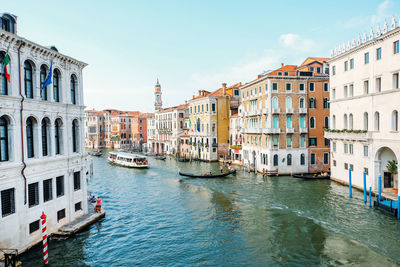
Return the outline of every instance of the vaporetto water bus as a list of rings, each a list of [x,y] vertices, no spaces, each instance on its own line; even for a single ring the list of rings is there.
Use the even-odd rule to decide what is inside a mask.
[[[147,157],[131,153],[121,152],[109,152],[109,156],[108,159],[111,163],[122,166],[126,167],[135,168],[148,168],[148,162]]]

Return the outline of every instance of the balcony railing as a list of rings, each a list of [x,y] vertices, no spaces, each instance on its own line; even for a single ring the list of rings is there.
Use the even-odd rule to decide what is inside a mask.
[[[299,129],[300,133],[307,133],[308,132],[308,128],[301,128]]]
[[[280,132],[280,128],[263,128],[262,131],[263,134],[279,134]]]
[[[299,108],[299,113],[302,114],[306,114],[307,112],[307,108]]]
[[[294,128],[286,128],[286,133],[293,134],[294,132]]]
[[[286,108],[286,113],[289,114],[293,114],[294,113],[294,109],[292,108]]]
[[[275,114],[280,113],[280,108],[272,108],[272,113]]]

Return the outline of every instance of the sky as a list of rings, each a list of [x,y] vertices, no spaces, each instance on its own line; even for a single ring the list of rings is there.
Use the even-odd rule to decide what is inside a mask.
[[[264,71],[279,68],[281,64],[298,65],[307,57],[329,57],[330,50],[340,44],[354,38],[373,27],[382,26],[385,20],[390,24],[392,16],[400,20],[400,0],[309,1],[205,0],[162,0],[156,1],[116,0],[112,1],[94,0],[45,1],[41,0],[1,0],[0,13],[6,12],[18,16],[18,35],[45,46],[55,45],[61,53],[90,64],[83,71],[84,100],[87,108],[104,109],[109,108],[154,112],[154,86],[158,77],[162,88],[163,107],[179,105],[190,99],[199,90],[214,91],[225,82],[229,85],[239,82],[247,83]]]

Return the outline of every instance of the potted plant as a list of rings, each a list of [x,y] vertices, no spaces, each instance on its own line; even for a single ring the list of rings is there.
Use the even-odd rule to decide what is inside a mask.
[[[396,160],[390,160],[392,161],[388,161],[387,166],[386,164],[387,171],[391,173],[393,178],[394,184],[394,188],[392,189],[393,193],[398,193],[398,189],[397,172],[397,164]]]

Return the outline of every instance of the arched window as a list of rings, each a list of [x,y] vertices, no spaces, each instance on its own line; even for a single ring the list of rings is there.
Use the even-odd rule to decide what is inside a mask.
[[[278,99],[276,96],[272,98],[272,107],[274,108],[278,108]]]
[[[313,128],[311,129],[315,128],[315,117],[311,117],[310,120],[310,128]]]
[[[287,97],[286,100],[286,108],[292,108],[292,98],[291,97]]]
[[[309,101],[310,102],[309,105],[310,108],[316,108],[316,102],[315,98],[310,98]]]
[[[26,131],[27,149],[27,157],[29,158],[33,158],[35,155],[34,139],[35,135],[34,130],[36,122],[36,121],[33,117],[29,117],[26,122]]]
[[[380,116],[379,112],[375,112],[374,121],[375,122],[374,125],[374,129],[375,131],[379,131],[380,129]]]
[[[352,130],[353,128],[353,114],[350,114],[349,117],[349,129]]]
[[[398,111],[394,110],[392,113],[392,130],[394,131],[398,131]]]
[[[0,54],[0,95],[8,95],[8,82],[6,76],[6,65],[3,64],[4,60],[5,54],[6,53],[2,52]],[[8,66],[7,70],[8,74],[10,72],[9,65]]]
[[[47,87],[48,86],[44,87],[43,86],[45,82],[47,73],[47,67],[44,65],[43,64],[40,68],[40,89],[41,99],[43,100],[47,100]]]
[[[278,128],[279,126],[279,120],[278,116],[274,116],[273,119],[273,128]]]
[[[55,122],[55,130],[54,134],[55,138],[55,154],[57,155],[62,153],[61,148],[61,127],[62,123],[60,119],[57,119]]]
[[[305,165],[305,155],[302,153],[300,156],[300,163],[301,165]]]
[[[41,131],[42,149],[42,156],[48,156],[49,154],[49,145],[48,147],[49,141],[49,137],[48,133],[49,129],[48,124],[48,120],[47,118],[43,118],[41,124]]]
[[[60,74],[58,70],[56,69],[55,68],[53,75],[53,98],[55,102],[60,102]]]
[[[329,117],[326,116],[324,119],[324,128],[329,129]]]
[[[305,101],[303,97],[301,97],[299,101],[299,108],[305,108]]]
[[[28,99],[29,98],[33,99],[34,94],[33,91],[33,68],[30,62],[26,61],[25,60],[24,67],[24,79],[25,91],[25,95]]]
[[[336,117],[334,114],[332,117],[332,126],[333,128],[331,129],[336,129]]]
[[[72,144],[73,152],[78,152],[78,134],[79,136],[78,129],[78,124],[77,120],[74,120],[72,123]]]
[[[278,156],[276,153],[273,158],[273,166],[278,166]]]
[[[77,98],[76,93],[76,79],[75,75],[72,75],[70,81],[71,97],[71,102],[72,104],[76,104],[77,103],[76,98]]]
[[[287,116],[286,121],[286,127],[288,128],[292,128],[292,120],[291,116]]]
[[[305,116],[300,116],[300,128],[305,128]]]
[[[368,114],[366,111],[363,116],[363,128],[364,130],[368,130]]]
[[[287,165],[290,166],[292,165],[292,156],[293,155],[289,154],[287,156]]]
[[[344,114],[343,125],[343,129],[347,129],[348,122],[347,118],[347,114]]]
[[[8,130],[9,124],[7,119],[5,116],[1,116],[3,117],[0,117],[0,162],[9,160],[9,147]]]

